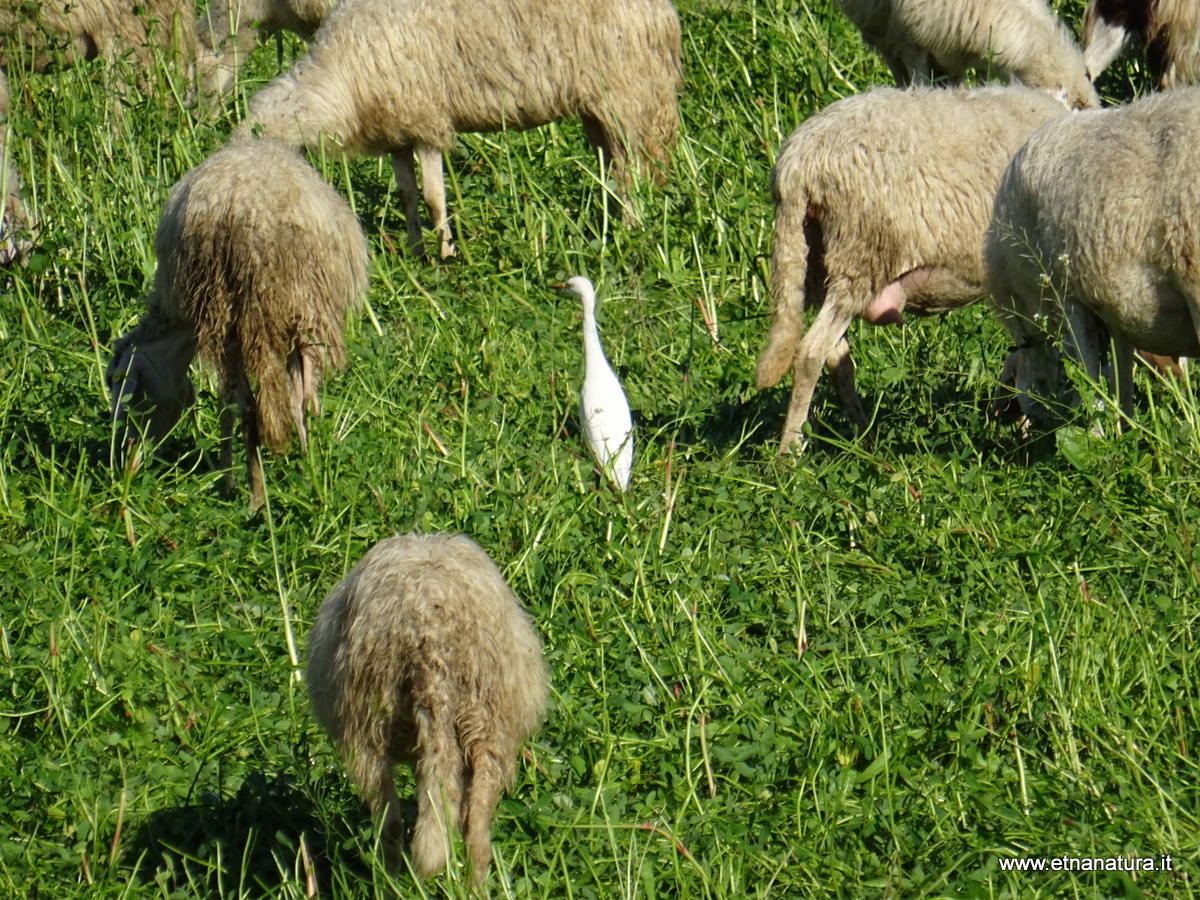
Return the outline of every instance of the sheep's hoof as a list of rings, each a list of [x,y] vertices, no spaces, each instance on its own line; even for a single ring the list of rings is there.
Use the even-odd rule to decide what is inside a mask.
[[[807,446],[807,441],[802,434],[790,433],[785,432],[781,440],[780,447],[778,453],[779,457],[797,459],[803,454]]]

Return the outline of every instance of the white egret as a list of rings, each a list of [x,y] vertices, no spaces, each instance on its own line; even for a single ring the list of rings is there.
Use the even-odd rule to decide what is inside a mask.
[[[584,378],[580,402],[580,421],[585,438],[603,472],[623,491],[628,487],[632,468],[634,441],[630,408],[618,378],[605,358],[598,332],[595,315],[596,296],[592,283],[586,277],[576,276],[557,286],[578,295],[583,303]]]

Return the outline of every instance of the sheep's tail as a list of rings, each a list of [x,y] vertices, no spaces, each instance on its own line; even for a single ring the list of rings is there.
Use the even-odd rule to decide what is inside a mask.
[[[414,711],[418,760],[415,769],[418,812],[411,845],[411,858],[417,874],[422,879],[430,877],[443,869],[447,863],[450,831],[460,829],[462,800],[464,792],[463,774],[464,766],[453,717],[454,703],[450,695],[436,696],[440,693],[436,686],[432,686],[430,704]]]
[[[775,232],[771,274],[772,320],[765,348],[758,359],[756,370],[756,384],[759,389],[770,387],[778,382],[792,364],[804,331],[805,286],[810,250],[807,230],[814,225],[809,216],[809,204],[804,197],[780,201],[776,175],[772,174],[772,192],[776,198]]]

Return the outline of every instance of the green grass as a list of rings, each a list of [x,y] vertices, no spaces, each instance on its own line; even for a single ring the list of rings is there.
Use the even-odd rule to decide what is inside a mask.
[[[797,463],[775,457],[788,386],[757,393],[751,371],[764,337],[771,210],[765,187],[776,147],[812,111],[887,77],[828,3],[684,0],[684,124],[669,187],[635,194],[642,228],[594,233],[604,204],[597,166],[574,121],[522,134],[464,136],[447,160],[460,259],[442,266],[409,259],[386,162],[324,160],[323,170],[364,221],[373,249],[370,312],[349,325],[350,368],[326,382],[309,449],[266,461],[268,506],[259,517],[219,491],[217,402],[210,373],[198,373],[199,399],[156,459],[131,472],[110,472],[104,367],[112,340],[137,320],[152,267],[151,238],[169,186],[222,142],[254,88],[278,68],[273,43],[257,51],[253,72],[211,121],[195,122],[177,84],[111,101],[100,65],[31,77],[13,76],[12,149],[42,230],[30,262],[0,280],[0,774],[0,897],[164,897],[393,896],[374,859],[372,824],[310,713],[294,663],[320,599],[372,543],[396,530],[466,531],[490,551],[537,620],[553,675],[552,707],[497,815],[489,896],[521,898],[1191,897],[1198,860],[1200,708],[1194,677],[1200,495],[1198,405],[1190,385],[1160,385],[1142,371],[1136,423],[1117,436],[1111,413],[1070,425],[1032,449],[983,415],[1008,341],[982,307],[898,329],[852,329],[861,389],[876,426],[873,441],[854,441],[827,385],[817,387],[811,448]],[[575,420],[581,356],[576,302],[546,285],[579,272],[601,285],[603,339],[636,413],[638,451],[628,496],[598,490]],[[1175,874],[1008,873],[999,861],[1022,856],[1173,856]],[[423,886],[401,876],[401,896],[468,896],[461,867]],[[1126,97],[1141,84],[1133,61],[1101,83],[1107,97]],[[721,345],[711,342],[696,300],[717,320]]]

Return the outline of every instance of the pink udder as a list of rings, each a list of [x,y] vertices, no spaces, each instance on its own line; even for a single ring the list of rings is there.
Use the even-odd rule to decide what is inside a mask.
[[[906,290],[899,279],[888,284],[871,303],[861,316],[867,322],[874,325],[901,325],[905,322],[901,311],[906,298]]]

